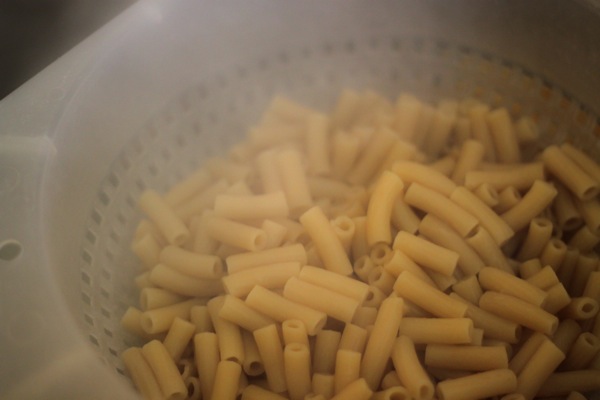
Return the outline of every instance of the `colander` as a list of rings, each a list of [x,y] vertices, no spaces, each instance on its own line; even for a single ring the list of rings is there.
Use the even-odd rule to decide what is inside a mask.
[[[124,374],[118,354],[136,341],[119,327],[119,320],[128,305],[137,302],[132,280],[139,268],[128,246],[140,215],[136,202],[146,187],[162,191],[201,164],[209,155],[222,154],[256,123],[272,96],[281,94],[327,112],[343,88],[372,89],[394,99],[400,92],[411,92],[426,100],[475,97],[494,105],[505,105],[516,114],[535,114],[544,133],[539,146],[568,137],[591,153],[599,155],[600,75],[600,13],[596,1],[357,1],[178,0],[140,1],[0,103],[0,338],[0,399],[134,399],[138,397]]]

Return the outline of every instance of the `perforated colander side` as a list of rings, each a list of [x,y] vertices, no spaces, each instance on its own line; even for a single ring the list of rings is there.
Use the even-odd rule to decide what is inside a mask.
[[[103,360],[119,372],[123,372],[119,353],[136,340],[120,328],[119,321],[128,306],[138,304],[137,293],[133,286],[133,278],[141,269],[129,248],[134,229],[141,217],[136,200],[146,187],[163,191],[200,165],[207,157],[225,154],[227,149],[245,134],[274,95],[281,94],[324,111],[329,110],[342,88],[371,89],[392,98],[403,92],[411,92],[428,101],[450,98],[474,97],[495,106],[503,105],[516,115],[534,115],[545,135],[538,146],[568,138],[598,154],[597,139],[600,135],[597,118],[573,97],[535,74],[505,60],[462,46],[424,38],[386,38],[374,37],[363,40],[324,44],[317,48],[286,49],[232,68],[221,75],[206,77],[170,102],[166,108],[139,130],[106,171],[106,177],[99,188],[82,234],[80,265],[81,307],[85,333]]]

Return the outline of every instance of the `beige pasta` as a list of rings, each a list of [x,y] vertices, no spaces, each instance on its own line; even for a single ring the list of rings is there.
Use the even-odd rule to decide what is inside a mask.
[[[329,132],[330,122],[328,117],[319,113],[311,113],[308,117],[306,123],[306,148],[309,170],[313,175],[319,175],[328,174],[331,169],[329,155]]]
[[[514,232],[495,212],[479,199],[476,195],[472,193],[464,187],[457,187],[450,196],[450,199],[478,219],[481,226],[485,228],[499,245],[503,245],[509,239],[513,236]]]
[[[160,254],[160,262],[173,269],[189,276],[200,279],[218,279],[224,274],[224,267],[219,257],[210,255],[198,254],[171,245],[163,248]]]
[[[187,320],[189,317],[190,309],[195,305],[199,305],[205,303],[200,299],[192,299],[167,306],[145,311],[140,315],[140,325],[145,332],[151,334],[163,332],[167,331],[176,317],[179,317]]]
[[[399,250],[419,265],[447,276],[451,276],[454,272],[459,258],[459,254],[453,251],[437,245],[422,238],[400,230],[394,239],[393,250]]]
[[[392,210],[391,220],[394,227],[399,230],[403,230],[410,233],[415,234],[418,230],[420,219],[413,209],[404,201],[403,194],[400,194],[396,200]]]
[[[518,140],[512,120],[506,108],[501,108],[491,112],[487,115],[487,119],[495,146],[497,156],[500,162],[509,163],[518,163],[521,159],[520,150]]]
[[[334,389],[335,393],[339,393],[348,385],[356,380],[360,378],[360,370],[362,354],[356,351],[339,348],[336,354],[334,377]]]
[[[529,190],[515,206],[501,215],[503,220],[516,232],[527,226],[532,219],[540,214],[544,208],[548,207],[556,195],[556,189],[549,183],[543,181],[537,180],[533,184]]]
[[[356,161],[360,152],[362,143],[358,137],[349,134],[343,131],[338,131],[332,135],[332,175],[339,178],[345,177],[348,173]]]
[[[225,300],[225,296],[220,296],[212,299],[208,302],[207,307],[216,333],[218,338],[221,361],[234,361],[241,364],[244,360],[244,352],[243,343],[241,335],[241,330],[239,326],[221,317],[220,312],[223,307]]]
[[[518,190],[514,186],[510,186],[498,192],[498,201],[496,206],[494,206],[494,210],[498,213],[501,214],[509,210],[519,203],[522,198],[522,196]]]
[[[262,229],[221,217],[213,216],[207,221],[207,232],[210,237],[222,243],[250,251],[260,251],[266,247],[268,238],[266,233]]]
[[[318,354],[318,357],[313,357],[313,361],[312,368],[315,373],[322,374],[333,374],[335,366],[335,357],[339,347],[341,336],[340,332],[332,330],[323,329],[316,334],[316,338],[314,346],[314,354]]]
[[[311,386],[310,361],[310,352],[309,348],[306,344],[296,343],[292,343],[285,346],[283,354],[286,383],[289,396],[291,400],[303,400],[306,395],[310,392]]]
[[[159,255],[161,250],[161,246],[155,237],[155,236],[149,233],[146,233],[138,239],[132,242],[131,249],[136,256],[141,260],[143,264],[146,269],[150,269],[156,265],[159,261]]]
[[[164,346],[171,357],[176,363],[179,360],[185,349],[195,333],[196,326],[190,322],[177,317],[173,321],[173,322],[163,342]]]
[[[143,310],[149,310],[166,306],[181,302],[185,300],[185,297],[160,288],[147,287],[140,290],[140,305]]]
[[[381,128],[376,131],[363,150],[360,154],[356,162],[347,174],[346,179],[353,184],[365,184],[369,182],[379,167],[382,161],[386,156],[395,140],[396,133],[387,128]]]
[[[465,176],[465,184],[466,188],[472,190],[483,184],[488,184],[496,190],[500,192],[511,186],[518,190],[528,190],[536,180],[545,180],[544,165],[540,162],[534,162],[532,163],[518,164],[506,169],[490,170],[473,170],[468,172]]]
[[[444,222],[434,215],[428,214],[421,221],[418,227],[420,233],[436,244],[452,251],[458,254],[457,266],[464,275],[473,275],[486,265],[474,249],[454,230]]]
[[[366,227],[367,238],[367,242],[371,247],[378,243],[383,243],[392,244],[392,236],[390,224],[394,203],[400,193],[404,187],[402,180],[395,174],[389,171],[384,171],[377,181],[370,199],[367,211],[367,223]]]
[[[287,391],[287,386],[284,365],[284,361],[283,348],[277,328],[275,324],[253,331],[253,335],[256,342],[259,353],[263,362],[267,380],[270,390],[276,393],[281,393]]]
[[[472,371],[483,371],[508,368],[508,356],[505,349],[499,346],[473,346],[451,345],[429,344],[426,346],[424,362],[427,366],[432,367]]]
[[[287,398],[278,394],[260,387],[256,385],[248,385],[243,391],[241,397],[242,400],[287,400]]]
[[[141,353],[151,369],[154,375],[163,395],[169,399],[177,399],[184,400],[187,396],[187,389],[175,363],[164,346],[160,341],[154,340],[145,344],[142,348]]]
[[[404,271],[399,275],[394,286],[394,291],[400,296],[410,301],[434,315],[441,317],[456,318],[465,316],[467,306],[451,298],[443,292],[426,284],[409,271]]]
[[[141,393],[144,398],[150,400],[161,400],[164,398],[160,387],[149,364],[144,357],[140,348],[132,347],[124,351],[121,355],[124,364],[135,386]]]
[[[546,297],[546,292],[531,284],[524,280],[496,268],[490,267],[486,267],[479,271],[478,277],[481,285],[484,289],[507,294],[518,298],[539,307],[543,307]]]
[[[365,378],[361,378],[346,386],[343,390],[331,398],[331,400],[367,400],[371,398],[373,391],[369,386]]]
[[[245,301],[247,305],[259,311],[277,321],[282,322],[288,319],[299,319],[305,324],[308,334],[312,336],[322,329],[326,321],[327,315],[322,312],[314,310],[308,307],[289,300],[271,291],[260,286],[255,286],[247,296]]]
[[[490,128],[486,119],[489,112],[489,108],[487,105],[479,104],[474,106],[469,110],[468,114],[471,125],[473,137],[478,141],[483,144],[485,151],[485,160],[490,161],[496,161],[496,151]]]
[[[554,145],[546,148],[542,153],[542,159],[546,168],[565,186],[576,196],[581,200],[589,200],[593,198],[599,193],[600,189],[599,183],[591,177],[576,163],[565,154],[558,146]]]
[[[317,250],[327,269],[342,275],[350,275],[352,272],[352,266],[343,246],[343,245],[333,230],[327,218],[323,212],[319,207],[313,207],[300,216],[300,221],[307,231],[316,246]]]
[[[215,199],[214,211],[216,216],[236,220],[279,218],[287,217],[289,214],[289,209],[285,194],[281,191],[275,191],[273,192],[256,195],[230,195],[224,194],[218,195]]]
[[[481,296],[479,305],[482,309],[534,330],[550,335],[554,333],[558,326],[558,318],[539,307],[533,305],[513,296],[491,291],[487,291]]]
[[[282,330],[282,334],[284,341],[284,346],[292,343],[300,343],[309,346],[309,341],[305,326],[302,321],[298,320],[291,319],[283,322],[281,326]]]
[[[232,273],[222,278],[222,283],[225,290],[228,294],[241,298],[247,295],[256,285],[260,285],[268,289],[282,288],[290,278],[299,274],[300,270],[300,263],[296,262],[283,262],[281,263],[269,264],[240,271],[241,272]]]
[[[500,247],[486,229],[479,225],[472,233],[465,238],[466,241],[475,251],[479,255],[486,265],[492,266],[498,268],[507,273],[514,274],[514,271],[507,258]]]
[[[264,365],[257,346],[253,333],[243,329],[242,334],[242,338],[244,349],[244,360],[242,364],[242,368],[244,373],[249,377],[254,377],[262,375],[264,372]]]
[[[172,207],[175,207],[189,199],[195,194],[209,186],[213,179],[210,173],[205,169],[200,169],[191,174],[183,180],[171,187],[169,191],[165,194],[164,199],[165,202]]]
[[[467,306],[466,316],[471,319],[475,328],[483,329],[485,338],[499,340],[508,343],[516,343],[520,340],[522,328],[516,323],[491,313],[480,308],[477,305],[469,303],[455,293],[451,293],[450,296],[451,297],[458,301],[464,302]]]
[[[177,206],[174,211],[177,216],[184,221],[196,215],[201,215],[206,210],[213,206],[215,199],[217,195],[226,191],[229,187],[229,185],[225,179],[219,179],[203,190]]]
[[[406,203],[425,212],[432,214],[444,221],[464,237],[471,233],[479,224],[478,220],[472,215],[443,195],[440,194],[417,183],[412,183],[405,192],[404,198]]]
[[[408,271],[424,282],[430,286],[434,287],[436,286],[433,280],[426,274],[422,268],[415,263],[415,262],[402,252],[398,250],[394,250],[391,259],[386,263],[383,266],[385,270],[394,276],[398,276],[404,271]]]
[[[468,318],[426,318],[404,317],[399,328],[399,334],[409,337],[415,344],[428,344],[432,343],[441,344],[470,344],[473,339],[473,321]]]
[[[483,291],[476,276],[472,275],[458,282],[452,286],[452,291],[457,294],[464,299],[475,305],[479,304],[479,299],[483,293]]]
[[[401,335],[396,339],[393,347],[391,356],[394,367],[402,384],[415,399],[421,399],[425,400],[433,398],[434,393],[434,387],[433,383],[424,369],[417,355],[413,341],[409,337]]]
[[[466,174],[470,171],[475,170],[484,157],[485,149],[481,142],[474,140],[466,140],[461,146],[456,165],[451,175],[451,179],[458,184],[464,184]]]
[[[565,356],[549,339],[544,339],[518,375],[517,378],[517,388],[515,391],[524,395],[526,399],[531,399],[538,394],[538,392],[552,372],[564,360]]]
[[[556,372],[552,373],[546,380],[540,389],[537,395],[541,397],[558,396],[565,396],[574,391],[578,391],[583,393],[587,392],[591,392],[596,390],[600,390],[600,370],[575,370],[577,371]]]
[[[287,282],[284,287],[283,293],[284,297],[299,304],[302,304],[315,310],[323,312],[332,317],[344,322],[351,322],[360,302],[354,299],[322,287],[304,281],[292,276]]]
[[[176,215],[171,206],[168,205],[162,197],[152,190],[147,190],[140,196],[139,203],[141,208],[156,225],[169,243],[177,245],[181,245],[186,242],[190,235],[189,231],[180,218]]]
[[[367,343],[361,363],[360,375],[365,379],[369,387],[373,389],[378,387],[384,374],[385,367],[394,343],[402,318],[402,307],[403,303],[402,299],[390,297],[383,301],[379,309],[377,317]]]
[[[261,265],[272,264],[286,262],[298,262],[303,265],[307,263],[307,257],[305,248],[301,244],[297,243],[261,251],[244,253],[229,256],[226,260],[227,269],[230,274]]]
[[[412,161],[398,161],[393,165],[391,170],[399,176],[406,186],[416,183],[445,196],[449,196],[456,187],[457,185],[447,177],[439,172],[425,165]]]
[[[360,302],[364,301],[368,293],[368,285],[349,277],[345,277],[330,271],[308,265],[301,268],[298,277],[300,279],[311,284],[323,287],[340,294],[354,299]]]
[[[216,371],[211,399],[216,400],[235,400],[237,397],[238,388],[240,383],[241,371],[241,366],[237,362],[231,361],[223,360],[218,363]]]
[[[582,218],[571,193],[561,184],[556,184],[557,194],[555,201],[553,203],[552,208],[558,224],[562,229],[569,231],[575,229],[582,224]]]
[[[517,255],[517,259],[520,261],[526,261],[539,256],[547,242],[550,240],[552,233],[552,222],[546,218],[536,217],[529,222],[529,227],[524,241]]]
[[[275,157],[276,165],[279,170],[282,184],[289,208],[290,212],[296,215],[304,211],[310,207],[313,200],[308,185],[305,171],[302,162],[301,155],[297,150],[281,150]]]
[[[562,370],[578,370],[586,368],[600,351],[600,339],[591,332],[582,332],[576,339],[566,355],[566,357],[561,365]]]
[[[440,400],[452,400],[475,399],[486,398],[514,392],[517,387],[517,379],[514,373],[508,369],[495,369],[458,378],[445,380],[439,383],[436,391]]]
[[[159,264],[152,269],[149,280],[157,286],[168,290],[172,292],[183,296],[206,297],[214,296],[223,293],[223,286],[219,280],[210,280],[194,278],[179,272],[162,264]]]
[[[252,332],[257,329],[261,328],[274,323],[273,320],[246,305],[244,301],[232,295],[226,295],[223,299],[221,307],[218,313],[219,317],[233,323],[246,330]]]

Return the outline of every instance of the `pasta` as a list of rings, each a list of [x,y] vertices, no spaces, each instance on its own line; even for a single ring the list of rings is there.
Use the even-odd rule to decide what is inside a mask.
[[[597,247],[600,242],[600,166],[583,151],[564,143],[541,149],[533,143],[541,132],[530,115],[513,120],[509,109],[496,104],[493,109],[476,99],[446,99],[432,105],[404,92],[395,103],[372,91],[344,91],[330,115],[282,97],[275,98],[245,141],[237,143],[225,157],[214,157],[162,194],[148,188],[138,200],[143,215],[133,235],[131,250],[141,262],[133,282],[140,290],[137,304],[129,304],[120,325],[145,343],[121,353],[127,373],[144,398],[235,399],[434,399],[441,400],[487,398],[522,400],[544,397],[564,398],[599,389],[597,369],[600,364],[600,298]]]

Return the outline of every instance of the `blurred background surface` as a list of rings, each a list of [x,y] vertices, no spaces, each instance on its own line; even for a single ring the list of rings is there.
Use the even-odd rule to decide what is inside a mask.
[[[135,2],[135,0],[0,0],[0,100],[6,96],[74,46],[99,28],[126,8]]]

